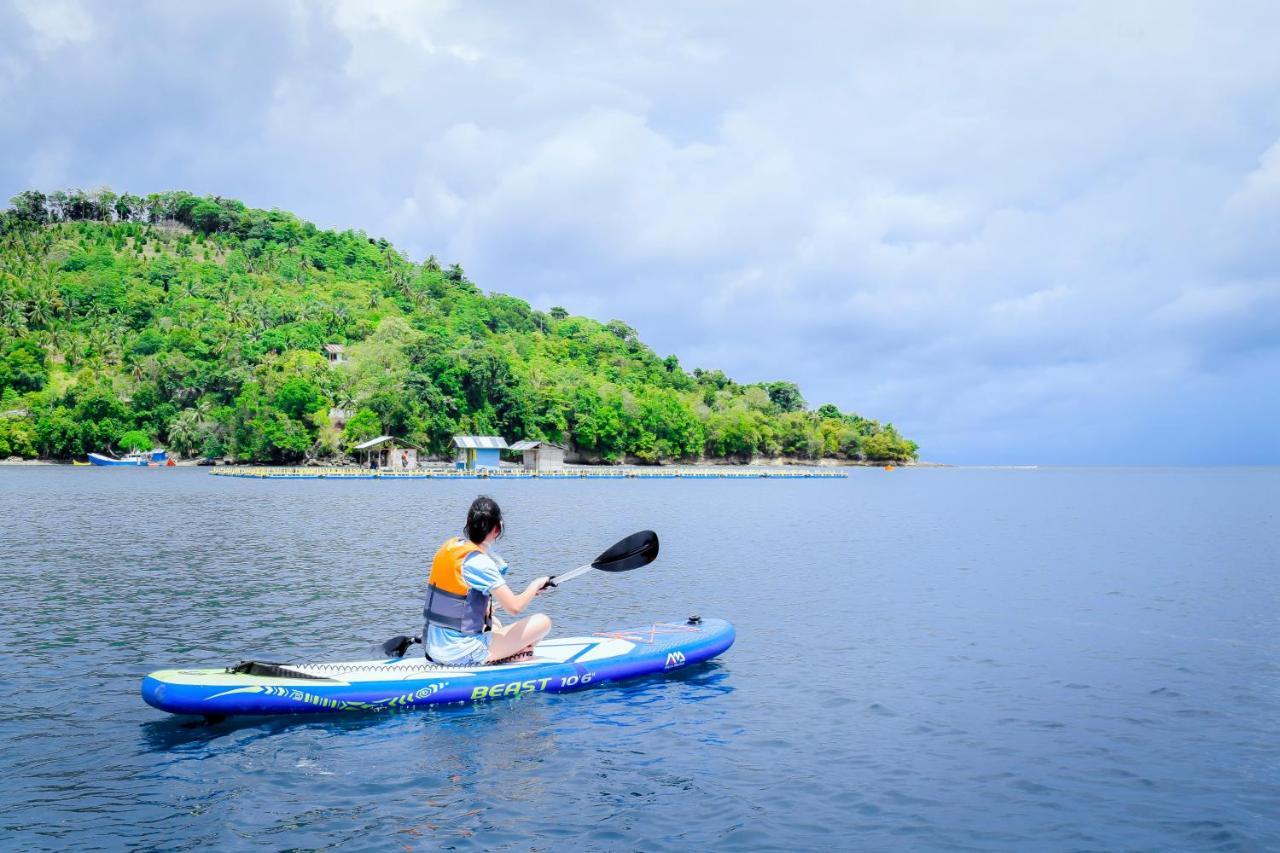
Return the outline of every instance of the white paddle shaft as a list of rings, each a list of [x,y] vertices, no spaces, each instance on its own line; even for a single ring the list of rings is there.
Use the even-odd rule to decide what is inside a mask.
[[[554,576],[554,583],[558,585],[566,581],[581,575],[593,568],[593,564],[586,564],[560,575]]]

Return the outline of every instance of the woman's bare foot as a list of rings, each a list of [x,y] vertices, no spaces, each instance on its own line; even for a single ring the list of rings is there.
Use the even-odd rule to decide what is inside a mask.
[[[527,647],[507,657],[490,662],[494,665],[520,662],[532,660],[534,656],[532,647]]]

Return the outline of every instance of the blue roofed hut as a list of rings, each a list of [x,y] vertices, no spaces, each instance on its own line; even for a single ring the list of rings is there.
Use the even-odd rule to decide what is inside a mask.
[[[457,451],[455,462],[456,469],[475,470],[497,470],[500,465],[500,451],[509,447],[504,438],[497,436],[455,436],[452,441]]]

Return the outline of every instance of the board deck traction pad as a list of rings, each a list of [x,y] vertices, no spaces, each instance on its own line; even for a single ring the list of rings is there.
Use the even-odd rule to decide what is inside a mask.
[[[707,660],[730,648],[736,636],[732,625],[724,620],[708,619],[696,623],[656,622],[637,627],[598,632],[590,636],[547,639],[536,645],[533,659],[497,665],[462,667],[440,665],[410,653],[403,658],[324,663],[273,664],[291,676],[257,675],[220,669],[173,669],[154,672],[144,678],[140,691],[146,703],[170,713],[221,716],[379,710],[516,697],[537,692],[563,692],[645,675],[675,671]]]

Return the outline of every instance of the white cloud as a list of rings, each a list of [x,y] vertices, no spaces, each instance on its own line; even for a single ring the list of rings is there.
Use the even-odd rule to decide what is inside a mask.
[[[94,30],[91,15],[81,3],[74,0],[19,0],[17,8],[33,32],[36,49],[44,55],[69,45],[87,41],[93,36]]]
[[[1228,212],[1243,218],[1250,218],[1262,215],[1273,215],[1280,210],[1280,140],[1262,154],[1258,166],[1245,177],[1241,188],[1228,199],[1226,207]]]

